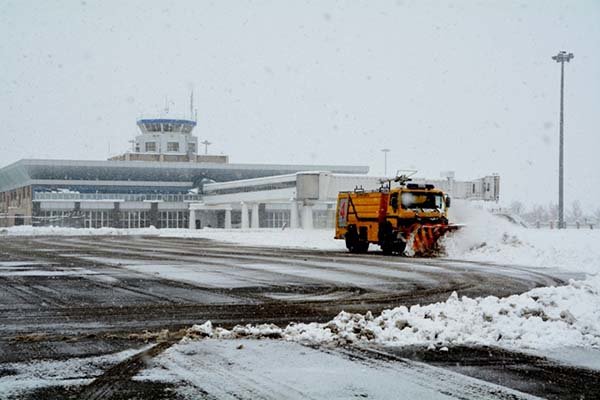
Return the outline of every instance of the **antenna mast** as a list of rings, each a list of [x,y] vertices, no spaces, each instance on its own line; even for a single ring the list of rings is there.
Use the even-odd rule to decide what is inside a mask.
[[[190,119],[193,120],[194,120],[194,92],[192,88],[190,95]]]

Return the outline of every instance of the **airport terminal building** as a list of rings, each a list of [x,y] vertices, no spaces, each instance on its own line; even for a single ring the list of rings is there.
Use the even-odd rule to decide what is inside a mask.
[[[250,164],[230,164],[227,156],[219,155],[198,154],[198,142],[192,131],[197,123],[189,119],[158,119],[142,119],[136,122],[141,132],[135,139],[132,151],[105,161],[24,159],[0,169],[0,226],[27,225],[50,225],[97,228],[102,227],[132,228],[154,226],[158,228],[185,228],[195,226],[195,222],[190,223],[190,203],[199,202],[203,197],[203,186],[210,182],[223,182],[289,174],[300,171],[325,170],[339,173],[366,174],[369,167],[361,166]]]
[[[337,193],[355,188],[376,189],[380,185],[379,178],[367,176],[368,166],[327,165],[234,164],[224,155],[198,154],[198,141],[192,132],[197,123],[190,119],[140,119],[137,124],[141,132],[135,139],[131,151],[104,161],[23,159],[0,169],[0,226],[27,225],[42,226],[47,225],[92,228],[108,227],[119,228],[139,228],[143,227],[200,229],[204,227],[241,228],[284,227],[321,228],[332,227]],[[432,182],[455,197],[494,201],[499,199],[499,176],[493,175],[472,181],[460,182],[450,178]]]
[[[0,226],[25,225],[52,225],[95,228],[104,227],[132,228],[154,226],[158,228],[181,228],[189,226],[189,205],[202,199],[202,187],[208,182],[221,182],[285,174],[309,170],[332,170],[341,173],[363,173],[368,171],[368,167],[289,165],[229,164],[135,161],[28,160],[21,160],[0,170]]]

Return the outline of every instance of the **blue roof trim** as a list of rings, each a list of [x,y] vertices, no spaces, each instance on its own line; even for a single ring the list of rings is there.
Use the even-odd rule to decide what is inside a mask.
[[[137,121],[137,124],[158,123],[180,123],[180,124],[196,126],[196,122],[191,120],[177,119],[141,119]]]

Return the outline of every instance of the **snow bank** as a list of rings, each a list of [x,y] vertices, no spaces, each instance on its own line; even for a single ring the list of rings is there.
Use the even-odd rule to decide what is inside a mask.
[[[48,226],[36,227],[25,225],[23,226],[16,226],[5,228],[0,228],[0,235],[15,236],[104,236],[127,235],[138,235],[159,236],[160,230],[153,227],[146,228],[132,229],[102,228],[75,228]]]
[[[333,229],[316,229],[312,230],[294,229],[233,229],[217,229],[205,228],[201,230],[189,230],[185,231],[179,230],[160,230],[160,236],[170,237],[174,236],[183,237],[202,238],[225,242],[230,242],[248,246],[271,247],[300,248],[324,250],[346,250],[345,243],[343,240],[336,240],[333,238],[335,233]]]
[[[455,201],[450,219],[466,226],[446,237],[443,241],[448,257],[466,260],[490,262],[504,264],[559,268],[568,271],[595,274],[600,273],[600,230],[580,229],[555,230],[543,229],[529,229],[517,226],[484,210],[476,208],[467,202]]]
[[[205,228],[200,230],[178,229],[157,229],[153,227],[136,229],[94,228],[39,227],[26,226],[17,226],[8,228],[0,228],[0,235],[15,236],[119,236],[125,235],[138,236],[154,236],[176,238],[200,238],[233,243],[249,246],[272,247],[303,248],[323,250],[346,250],[344,241],[333,239],[334,233],[333,229],[317,229],[313,230],[291,229],[227,229]]]
[[[583,281],[571,281],[568,286],[540,288],[518,295],[502,298],[492,297],[478,298],[458,297],[454,292],[447,301],[423,306],[401,307],[383,311],[377,318],[369,312],[364,315],[342,312],[328,323],[290,324],[285,329],[272,324],[237,326],[230,330],[213,327],[210,321],[190,328],[184,341],[200,337],[207,337],[227,339],[248,338],[282,338],[287,340],[314,343],[375,343],[388,346],[420,345],[438,348],[454,345],[485,345],[516,349],[544,350],[569,346],[600,348],[600,276]]]

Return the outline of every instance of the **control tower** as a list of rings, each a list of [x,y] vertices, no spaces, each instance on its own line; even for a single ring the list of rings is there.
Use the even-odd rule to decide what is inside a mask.
[[[196,125],[195,121],[180,119],[139,119],[137,124],[142,133],[135,138],[134,145],[134,153],[163,156],[163,161],[187,161],[194,160],[197,154],[198,142],[198,138],[191,133]]]
[[[124,154],[112,157],[108,160],[123,161],[149,161],[172,162],[195,162],[228,163],[228,156],[222,155],[198,155],[198,138],[192,134],[197,122],[193,120],[185,119],[157,118],[150,119],[142,118],[136,122],[141,132],[132,142],[132,150]]]

